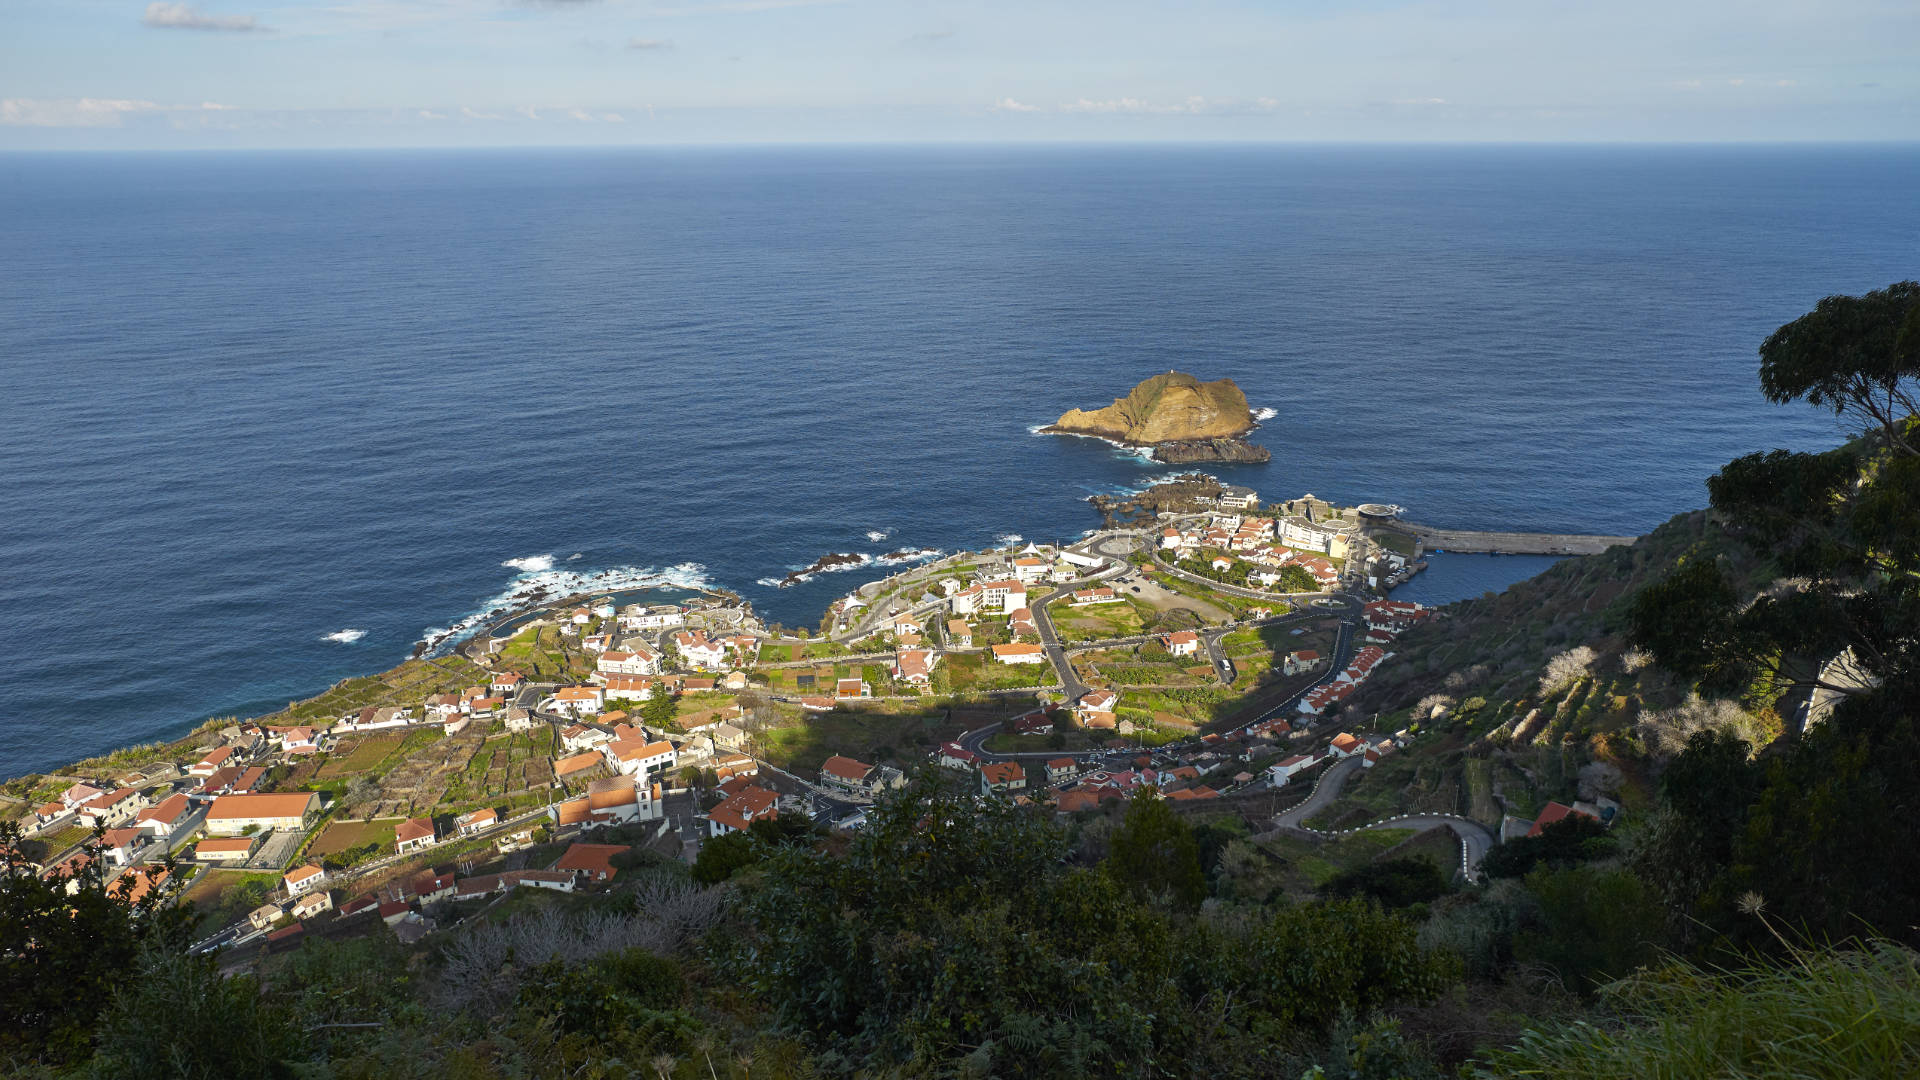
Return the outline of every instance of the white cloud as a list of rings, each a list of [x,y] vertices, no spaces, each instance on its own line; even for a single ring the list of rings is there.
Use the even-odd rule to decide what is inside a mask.
[[[263,29],[252,15],[207,15],[183,2],[161,2],[157,0],[147,6],[142,21],[144,25],[157,28],[234,32],[249,32]]]
[[[464,118],[472,120],[500,121],[506,119],[502,115],[477,111],[469,107],[463,106],[460,113]]]
[[[13,98],[0,100],[0,125],[37,127],[78,128],[121,127],[128,116],[227,111],[232,107],[209,102],[198,105],[162,105],[151,101],[122,99],[42,99]]]
[[[1405,106],[1432,106],[1449,104],[1446,99],[1435,97],[1419,98],[1395,99],[1390,104]]]
[[[609,112],[601,115],[602,120],[609,123],[626,123],[625,118],[621,113]]]
[[[1084,113],[1172,114],[1179,113],[1199,113],[1209,110],[1209,102],[1205,97],[1193,96],[1180,103],[1158,104],[1142,99],[1127,97],[1117,99],[1091,100],[1083,97],[1061,106],[1062,111]]]
[[[992,104],[992,110],[1000,112],[1029,113],[1040,111],[1039,107],[1022,103],[1010,97],[1004,97]]]
[[[419,113],[420,118],[428,120],[445,120],[449,118],[446,114],[436,112],[426,109],[421,109]]]
[[[640,51],[665,51],[673,48],[673,41],[665,39],[652,39],[636,37],[627,40],[626,49]]]

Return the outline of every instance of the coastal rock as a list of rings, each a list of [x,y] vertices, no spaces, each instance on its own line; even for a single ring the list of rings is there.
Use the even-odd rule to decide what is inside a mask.
[[[1109,406],[1094,410],[1072,409],[1043,432],[1092,435],[1134,445],[1155,445],[1163,443],[1236,438],[1257,426],[1244,393],[1229,377],[1206,383],[1187,373],[1170,372],[1143,380],[1126,397],[1117,399]]]
[[[789,573],[777,586],[783,588],[790,587],[808,580],[814,575],[841,567],[862,565],[871,560],[869,557],[853,553],[828,553],[806,567]]]
[[[1155,444],[1151,453],[1155,460],[1167,464],[1185,464],[1215,462],[1230,463],[1264,463],[1271,460],[1271,454],[1267,449],[1252,444],[1241,438],[1216,438],[1201,440],[1183,440]]]

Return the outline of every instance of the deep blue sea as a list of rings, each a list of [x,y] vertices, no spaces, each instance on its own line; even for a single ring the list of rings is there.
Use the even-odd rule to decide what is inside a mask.
[[[785,591],[761,584],[828,552],[981,547],[1004,535],[1068,538],[1097,523],[1082,499],[1170,474],[1092,440],[1036,437],[1029,429],[1171,367],[1236,381],[1273,416],[1257,434],[1275,460],[1226,473],[1267,493],[1396,501],[1417,521],[1462,527],[1639,532],[1704,501],[1702,480],[1728,458],[1759,448],[1827,445],[1843,436],[1830,416],[1767,404],[1755,389],[1755,345],[1822,297],[1920,275],[1920,151],[1913,148],[964,148],[0,156],[0,776],[44,768],[117,745],[175,735],[208,715],[256,713],[401,660],[427,630],[456,628],[538,574],[730,586],[786,624],[816,624],[827,601],[885,569],[827,575]],[[1427,600],[1479,594],[1538,564],[1491,559],[1418,585]]]

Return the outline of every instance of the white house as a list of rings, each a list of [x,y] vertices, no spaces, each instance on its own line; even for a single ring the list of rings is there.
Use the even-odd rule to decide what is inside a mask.
[[[986,608],[992,610],[1012,611],[1027,606],[1027,591],[1024,584],[1016,580],[1002,580],[990,582],[981,583],[982,594],[981,598]]]
[[[992,651],[997,661],[1006,664],[1036,664],[1046,662],[1045,651],[1041,645],[1029,643],[1014,643],[1016,644],[994,645]]]
[[[603,680],[603,693],[607,699],[636,700],[647,700],[652,696],[651,692],[655,679],[650,676],[617,674],[600,676]]]
[[[1073,606],[1084,606],[1119,602],[1122,598],[1110,587],[1098,587],[1092,589],[1075,591],[1072,595],[1071,602]]]
[[[612,735],[605,730],[581,724],[576,724],[561,731],[561,743],[564,749],[571,751],[589,750],[611,741]]]
[[[290,897],[298,897],[318,889],[324,889],[328,880],[326,872],[319,866],[311,864],[305,864],[286,873],[283,878],[284,887]]]
[[[681,631],[674,635],[673,641],[681,659],[685,663],[701,669],[713,669],[725,666],[726,650],[723,645],[709,640],[703,631]]]
[[[149,800],[133,788],[122,788],[95,797],[82,805],[76,811],[80,824],[93,828],[97,827],[114,828],[130,823],[138,812],[149,805]]]
[[[457,817],[455,823],[458,834],[464,836],[470,836],[498,823],[499,817],[498,812],[491,808],[482,808]]]
[[[1313,755],[1295,755],[1284,759],[1266,770],[1272,786],[1282,786],[1294,776],[1317,765],[1320,759]]]
[[[663,740],[649,741],[641,735],[616,739],[603,746],[602,752],[609,764],[616,772],[628,776],[642,777],[673,766],[676,759],[676,752],[671,744]]]
[[[1217,499],[1219,506],[1243,509],[1252,509],[1258,505],[1258,497],[1255,490],[1247,487],[1230,485],[1224,487]]]
[[[1170,656],[1195,656],[1199,650],[1200,640],[1198,634],[1188,630],[1181,630],[1166,635],[1161,639]]]
[[[413,818],[402,822],[395,830],[395,851],[402,854],[425,849],[432,846],[436,839],[435,826],[430,818]]]
[[[895,677],[919,687],[929,686],[931,682],[931,673],[938,660],[938,654],[930,650],[920,649],[907,649],[897,652],[893,672]]]
[[[305,920],[332,909],[334,905],[330,893],[324,888],[299,896],[291,906],[290,911],[296,920]]]
[[[192,806],[186,794],[181,793],[170,795],[158,804],[140,811],[135,820],[136,826],[150,832],[159,840],[170,840],[191,816]]]
[[[604,696],[601,686],[564,686],[557,690],[552,700],[554,710],[574,715],[598,714],[604,708]]]
[[[949,599],[951,611],[955,616],[974,614],[984,608],[984,587],[977,583],[952,594]]]
[[[642,675],[655,675],[660,673],[659,653],[640,642],[633,642],[629,648],[607,651],[597,659],[596,667],[599,672],[611,674]]]
[[[777,797],[774,792],[749,784],[708,812],[710,834],[715,836],[744,831],[755,821],[777,817]]]

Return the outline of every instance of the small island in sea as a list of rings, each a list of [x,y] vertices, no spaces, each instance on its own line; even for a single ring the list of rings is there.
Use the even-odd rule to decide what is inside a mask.
[[[1248,442],[1245,436],[1258,426],[1244,393],[1229,377],[1205,383],[1191,374],[1173,371],[1147,378],[1109,406],[1092,410],[1071,409],[1040,432],[1098,437],[1129,447],[1149,448],[1153,459],[1170,465],[1204,462],[1263,463],[1271,459],[1270,451]]]

